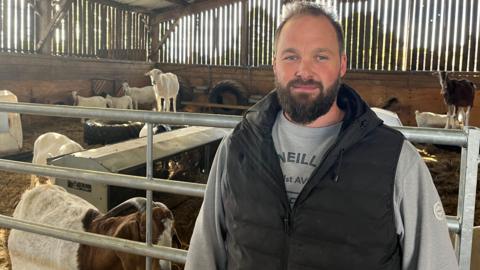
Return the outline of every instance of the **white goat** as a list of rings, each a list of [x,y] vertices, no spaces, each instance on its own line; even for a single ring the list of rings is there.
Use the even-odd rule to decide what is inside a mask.
[[[389,110],[384,109],[375,107],[371,107],[371,108],[376,114],[384,123],[385,125],[392,126],[399,126],[399,127],[403,126],[403,125],[399,117],[398,118],[398,114]]]
[[[423,127],[440,128],[444,128],[449,118],[448,115],[442,114],[438,114],[430,112],[419,112],[417,109],[415,112],[415,117],[417,124],[418,127]],[[459,123],[458,119],[455,119],[453,126],[457,126],[460,124]]]
[[[104,97],[100,96],[84,97],[77,94],[77,91],[72,91],[73,101],[74,99],[74,105],[78,106],[91,107],[95,107],[106,108],[110,105],[111,105]]]
[[[57,133],[53,132],[49,132],[41,135],[35,140],[33,150],[33,155],[32,164],[47,165],[47,159],[54,157],[84,150],[84,149],[81,145],[64,135]],[[55,183],[55,179],[52,177],[39,177],[35,175],[32,175],[30,188],[34,188],[37,184],[47,182]]]
[[[156,106],[156,102],[155,93],[153,86],[147,86],[139,88],[137,87],[130,87],[126,81],[122,85],[126,95],[131,97],[131,98],[133,102],[133,108],[138,111],[138,104],[154,104],[154,106]]]
[[[87,107],[95,107],[104,108],[111,107],[111,101],[108,100],[101,96],[84,97],[77,94],[77,91],[72,91],[73,101],[74,99],[74,105],[78,106]],[[81,122],[84,123],[84,119],[82,117]]]
[[[108,94],[107,94],[106,98],[111,104],[110,108],[125,109],[133,109],[133,105],[131,96],[125,95],[121,97],[113,97]]]
[[[151,82],[154,87],[157,102],[157,106],[160,111],[170,111],[170,101],[172,98],[173,107],[173,111],[176,112],[176,100],[179,90],[179,84],[178,79],[176,75],[172,73],[164,73],[158,69],[152,69],[144,75],[150,76]],[[163,102],[161,101],[163,97]]]

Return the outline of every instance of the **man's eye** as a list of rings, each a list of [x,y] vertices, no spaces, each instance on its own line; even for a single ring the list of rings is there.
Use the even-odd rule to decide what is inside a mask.
[[[323,55],[319,55],[315,57],[318,58],[316,59],[320,61],[327,60],[330,58],[327,56]]]
[[[284,57],[284,61],[285,60],[293,61],[299,59],[297,58],[299,57],[295,56],[291,55],[293,56],[288,56]]]

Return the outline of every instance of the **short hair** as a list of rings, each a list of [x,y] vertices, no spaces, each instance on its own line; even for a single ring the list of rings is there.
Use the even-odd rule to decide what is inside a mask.
[[[336,33],[339,47],[339,52],[342,53],[345,51],[344,46],[344,40],[342,27],[338,21],[337,16],[335,10],[331,7],[318,4],[313,2],[301,1],[296,1],[285,4],[283,8],[282,13],[281,21],[275,32],[274,53],[275,53],[279,37],[282,30],[285,24],[290,20],[296,17],[304,16],[323,17],[327,18],[334,28]]]

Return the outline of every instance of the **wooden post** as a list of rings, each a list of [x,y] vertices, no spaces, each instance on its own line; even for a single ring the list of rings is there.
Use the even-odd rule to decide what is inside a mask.
[[[39,23],[38,27],[40,30],[40,37],[46,37],[48,34],[48,26],[50,23],[50,16],[52,8],[51,3],[48,1],[38,1],[37,4],[39,8],[39,12],[40,14],[39,19]],[[43,46],[39,42],[37,45],[37,51],[42,54],[50,54],[51,48],[51,40],[49,39],[44,39]]]
[[[160,49],[159,40],[159,27],[158,16],[154,15],[155,16],[151,16],[149,28],[150,32],[151,40],[151,49],[149,56],[149,60],[153,62],[157,62],[159,58],[158,55],[158,50]]]
[[[40,33],[40,38],[36,49],[38,53],[45,54],[50,54],[51,48],[51,35],[53,31],[63,15],[65,14],[65,10],[68,5],[73,1],[71,0],[64,0],[60,6],[60,10],[57,12],[52,20],[48,19],[51,12],[51,6],[49,1],[40,1],[38,2],[40,9],[40,15],[41,13],[39,25]]]
[[[240,59],[241,57],[240,62],[241,66],[245,66],[249,65],[248,61],[249,51],[249,39],[248,41],[249,34],[250,28],[249,30],[248,23],[249,18],[248,15],[248,2],[247,0],[243,0],[241,3],[241,9],[243,13],[242,16],[241,38],[241,46],[240,50],[241,52]]]

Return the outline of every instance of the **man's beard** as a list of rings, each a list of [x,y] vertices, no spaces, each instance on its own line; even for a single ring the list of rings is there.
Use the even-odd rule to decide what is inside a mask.
[[[330,109],[335,101],[340,88],[341,80],[340,75],[332,86],[327,89],[325,89],[321,81],[296,79],[289,82],[285,87],[280,84],[276,78],[275,83],[278,95],[279,102],[282,108],[292,121],[299,124],[309,124],[321,116],[325,115]],[[318,94],[313,98],[310,93],[298,93],[292,94],[291,88],[303,86],[302,85],[314,86],[320,90]]]

